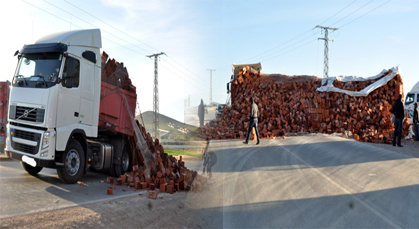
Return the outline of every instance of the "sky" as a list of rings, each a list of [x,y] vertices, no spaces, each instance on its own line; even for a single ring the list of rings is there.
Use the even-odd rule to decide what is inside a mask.
[[[157,53],[165,52],[158,60],[159,112],[183,122],[184,118],[184,101],[189,98],[192,106],[197,106],[202,98],[205,104],[209,104],[210,74],[209,69],[216,69],[212,73],[212,102],[223,103],[227,100],[226,84],[230,79],[232,72],[232,64],[252,63],[261,62],[263,73],[277,73],[289,75],[314,75],[323,78],[324,41],[317,39],[325,36],[320,29],[313,29],[317,25],[339,28],[335,31],[329,31],[329,57],[329,76],[352,75],[368,77],[379,74],[382,70],[398,66],[402,74],[405,93],[409,91],[419,79],[419,0],[413,0],[270,0],[247,1],[231,0],[155,0],[151,1],[139,0],[116,1],[112,0],[92,0],[88,1],[74,0],[18,0],[3,2],[0,12],[2,32],[0,50],[1,81],[12,80],[18,59],[12,55],[25,44],[34,43],[37,39],[54,32],[66,30],[100,28],[102,36],[102,50],[127,67],[131,80],[137,88],[137,97],[141,112],[153,110],[153,94],[154,60],[145,56]]]

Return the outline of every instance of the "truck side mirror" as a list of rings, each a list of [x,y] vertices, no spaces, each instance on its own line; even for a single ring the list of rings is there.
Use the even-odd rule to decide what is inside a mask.
[[[61,82],[62,82],[63,87],[70,88],[74,87],[73,86],[73,77],[69,76],[65,77],[64,77]]]
[[[14,55],[15,56],[19,54],[19,50],[17,50]]]

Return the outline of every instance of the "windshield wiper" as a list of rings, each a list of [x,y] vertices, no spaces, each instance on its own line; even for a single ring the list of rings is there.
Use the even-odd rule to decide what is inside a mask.
[[[23,75],[18,75],[14,77],[18,78],[21,77],[21,78],[25,84],[25,85],[29,85],[28,84]]]
[[[46,88],[47,86],[48,88],[47,83],[42,75],[35,75],[32,77],[38,77],[42,79]]]

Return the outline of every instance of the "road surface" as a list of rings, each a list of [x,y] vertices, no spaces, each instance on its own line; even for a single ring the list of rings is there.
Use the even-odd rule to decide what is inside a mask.
[[[256,146],[254,141],[245,146],[241,140],[228,140],[210,141],[210,152],[214,152],[217,158],[216,164],[212,167],[213,175],[210,189],[198,197],[191,197],[194,201],[193,207],[209,218],[209,223],[203,227],[228,228],[325,228],[374,228],[397,227],[419,227],[419,159],[377,147],[373,145],[333,136],[299,136],[273,140],[262,139],[261,145]]]
[[[114,195],[107,195],[107,188],[109,184],[100,182],[106,180],[110,175],[105,172],[88,172],[87,176],[83,176],[78,184],[65,184],[61,182],[56,173],[56,170],[44,168],[37,176],[32,176],[22,169],[19,161],[8,159],[2,157],[0,161],[0,219],[16,216],[42,212],[95,203],[103,201],[107,201],[130,196],[138,196],[139,193],[148,196],[147,190],[130,190],[130,188],[125,186],[115,186]],[[184,157],[185,164],[188,168],[196,170],[202,162],[195,159],[193,160],[188,157]],[[88,186],[81,186],[80,182],[81,182]]]

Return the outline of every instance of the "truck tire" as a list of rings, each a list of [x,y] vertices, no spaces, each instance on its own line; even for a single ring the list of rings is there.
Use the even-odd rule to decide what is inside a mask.
[[[117,177],[124,174],[129,171],[132,165],[132,159],[130,154],[129,153],[129,147],[127,146],[125,146],[122,152],[121,159],[121,164],[113,164],[113,166],[110,171],[111,175]]]
[[[61,181],[65,183],[72,184],[76,183],[81,177],[83,173],[83,169],[85,166],[85,157],[83,149],[79,142],[77,140],[71,139],[68,144],[65,151],[64,156],[64,167],[60,169],[57,169],[57,173]]]
[[[25,171],[27,171],[30,175],[34,176],[38,174],[43,168],[44,167],[41,167],[37,166],[33,167],[30,165],[22,161],[21,160],[21,164]]]

